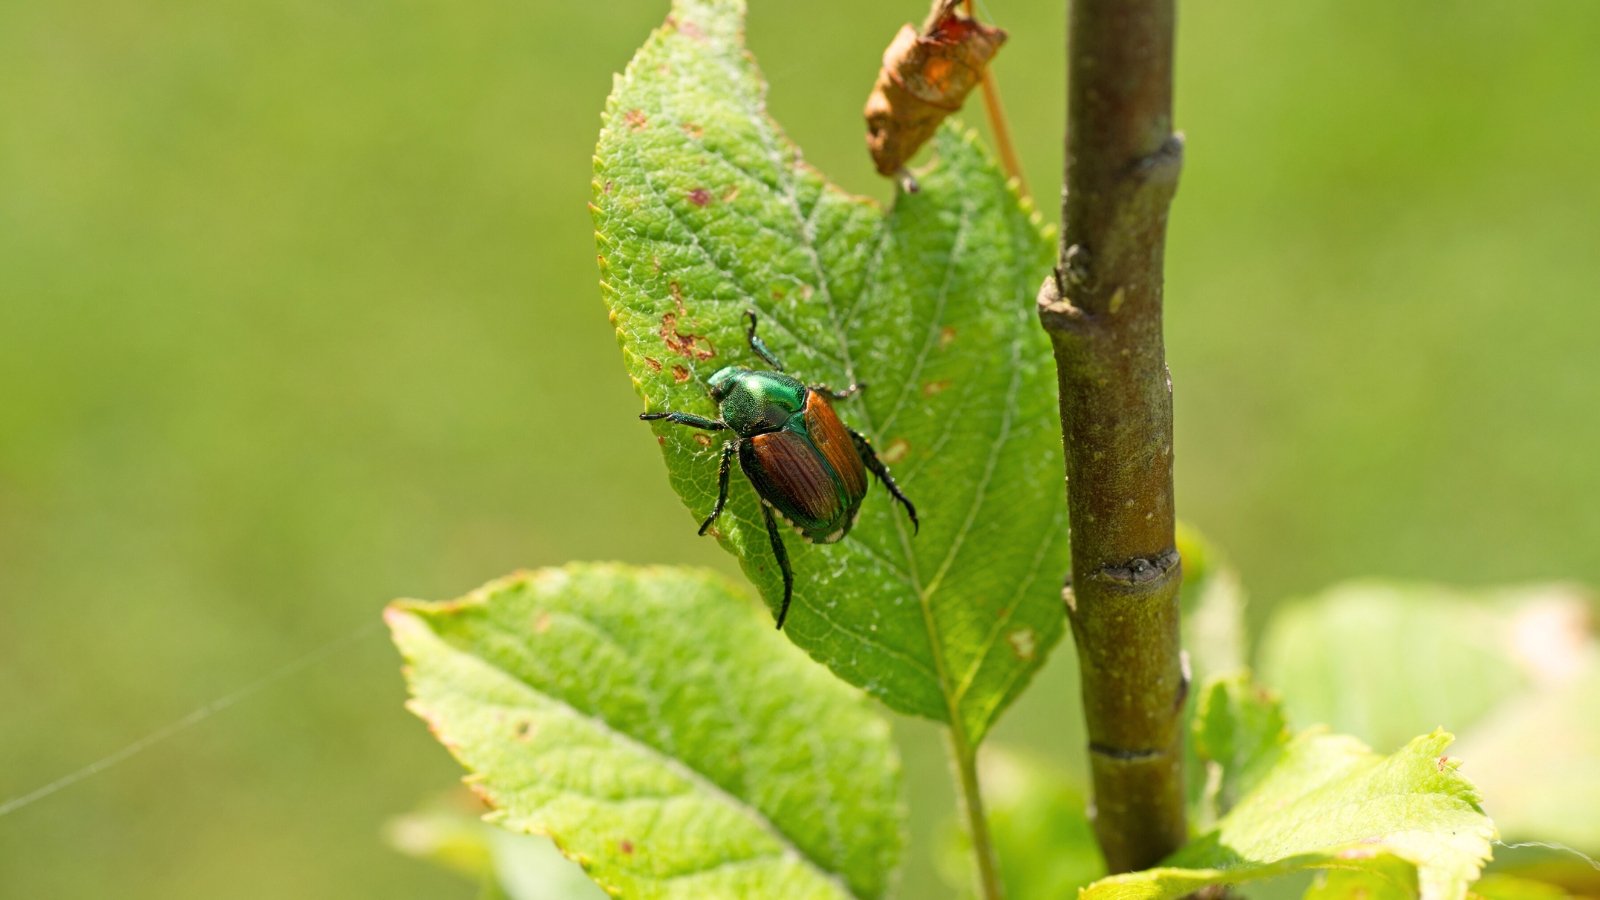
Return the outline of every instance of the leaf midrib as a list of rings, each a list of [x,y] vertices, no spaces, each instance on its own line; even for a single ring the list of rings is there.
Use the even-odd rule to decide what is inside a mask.
[[[765,82],[756,72],[756,82],[760,86],[744,111],[759,137],[782,187],[782,194],[799,228],[799,239],[810,263],[820,297],[827,309],[849,382],[859,383],[848,340],[842,329],[833,293],[806,216],[801,215],[794,172],[770,126],[765,107]],[[941,695],[945,700],[949,727],[958,748],[966,745],[964,724],[952,697],[948,667],[944,655],[940,631],[931,613],[930,600],[922,585],[916,555],[902,521],[895,516],[895,527],[908,565],[907,570],[921,610]],[[743,96],[737,89],[741,73],[721,54],[712,54],[735,87],[735,96]],[[877,434],[870,411],[864,404],[861,415],[868,429]],[[824,182],[816,202],[818,209],[825,202],[832,185]],[[877,229],[887,229],[888,217],[879,215]],[[871,289],[871,283],[864,282],[861,287],[863,293]]]
[[[1020,336],[1011,341],[1012,361],[1000,435],[991,445],[991,451],[966,519],[932,582],[923,586],[916,554],[903,521],[895,516],[895,525],[922,614],[941,695],[945,701],[952,742],[959,754],[973,752],[960,706],[966,687],[957,688],[945,657],[942,633],[932,609],[932,599],[961,546],[984,500],[1015,412],[1015,394],[1020,385],[1021,371],[1017,360],[1021,346]],[[766,82],[755,72],[757,92],[743,110],[756,131],[783,188],[782,194],[799,227],[799,237],[811,265],[821,299],[828,311],[849,382],[858,382],[847,336],[838,317],[839,312],[807,218],[800,213],[794,170],[784,157],[765,109]],[[734,95],[745,96],[738,88],[741,72],[721,53],[712,54],[734,87]],[[993,638],[974,655],[972,672],[979,670],[995,645]],[[959,244],[972,208],[964,197],[960,226],[953,244]],[[862,419],[873,434],[878,434],[870,410],[863,406]],[[834,186],[825,180],[815,206],[820,207]],[[877,230],[888,231],[890,217],[879,214]],[[875,282],[864,280],[860,290],[865,294]],[[1008,620],[1015,604],[1004,612]],[[973,675],[962,680],[969,684]]]
[[[640,165],[638,169],[645,185],[678,226],[688,235],[688,243],[714,270],[731,281],[740,281],[735,273],[702,243],[692,227],[683,219],[651,177],[646,166]],[[872,640],[870,636],[845,627],[817,607],[812,605],[811,612],[831,629],[862,643],[890,653],[903,660],[915,671],[928,672],[920,660]],[[904,582],[916,592],[921,603],[927,603],[915,572],[903,570],[868,544],[853,540],[857,549],[876,560],[889,574]],[[821,273],[814,245],[803,227],[804,244],[813,264],[813,272],[819,279],[819,291],[826,297],[831,319],[837,320],[831,291]],[[690,138],[691,143],[707,151],[747,179],[770,189],[766,181],[705,146],[703,142]],[[778,163],[780,182],[786,186],[782,196],[789,198],[789,205],[798,218],[798,202],[794,193],[792,174],[788,166]],[[773,323],[800,343],[817,353],[817,345],[801,336],[779,316],[769,316]],[[841,337],[840,346],[844,358],[829,360],[842,363],[851,381],[856,381],[854,365],[849,355],[848,345]],[[949,696],[949,679],[942,667],[931,673],[940,684],[941,694]],[[725,512],[754,530],[756,525],[730,509]],[[937,647],[937,628],[929,633],[930,644]],[[908,551],[908,560],[915,567],[915,556]],[[904,527],[896,523],[904,544]],[[677,124],[682,125],[681,118],[668,115]],[[887,232],[880,224],[879,230]]]
[[[845,330],[871,298],[884,292],[883,263],[895,240],[893,211],[845,193],[807,165],[766,112],[768,88],[743,43],[744,27],[688,35],[680,25],[658,29],[659,57],[677,66],[707,64],[693,80],[693,91],[721,97],[727,111],[750,127],[736,158],[727,147],[710,145],[686,125],[681,93],[656,86],[632,63],[627,77],[641,88],[636,101],[651,108],[652,126],[671,130],[671,139],[697,149],[711,166],[727,172],[733,183],[769,196],[780,218],[740,216],[761,234],[802,251],[799,268],[769,271],[759,262],[716,254],[655,177],[637,143],[621,130],[620,104],[609,111],[618,147],[668,225],[658,237],[691,251],[731,284],[764,277],[814,287],[835,338],[805,339],[780,315],[768,315],[774,325],[822,360],[841,368],[850,381],[858,381],[852,338]],[[924,573],[906,521],[893,518],[903,564],[895,564],[889,540],[871,543],[852,535],[852,549],[884,576],[903,582],[915,594],[928,650],[920,660],[915,644],[893,654],[908,676],[929,679],[942,699],[919,707],[947,721],[959,743],[986,730],[993,711],[1032,669],[1021,665],[995,686],[1000,695],[967,711],[973,690],[1022,606],[1014,598],[998,609],[996,619],[973,643],[946,647],[940,611],[951,609],[940,593],[983,512],[1007,446],[1016,431],[1018,393],[1025,378],[1020,361],[1027,334],[1015,318],[1005,318],[1010,369],[999,422],[966,507],[932,573]],[[926,368],[948,300],[963,242],[971,242],[972,219],[979,209],[1003,218],[1003,253],[1019,262],[1013,281],[1025,280],[1030,225],[1011,213],[962,194],[958,222],[946,253],[946,269],[936,309],[911,363],[917,373]],[[877,651],[892,649],[865,630],[855,630],[830,617],[822,602],[806,603],[816,620],[854,644]],[[843,250],[858,287],[844,298],[824,264],[825,251]],[[839,227],[851,234],[869,222],[876,240],[861,235],[858,248],[839,248]],[[884,423],[897,422],[908,402],[910,388],[903,384]],[[1044,550],[1035,552],[1019,592],[1036,582]],[[1060,536],[1061,518],[1053,517],[1040,538],[1045,549]],[[877,417],[863,405],[860,422],[869,433],[882,436]],[[679,15],[715,15],[715,10],[684,2]],[[742,528],[759,530],[759,524],[733,513]],[[957,432],[953,421],[938,440],[946,441]],[[830,226],[824,243],[817,229],[824,220]]]

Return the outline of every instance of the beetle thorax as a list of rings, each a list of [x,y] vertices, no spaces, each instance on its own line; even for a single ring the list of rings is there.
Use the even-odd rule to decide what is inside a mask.
[[[739,435],[748,436],[778,430],[804,409],[808,390],[804,384],[782,373],[752,370],[739,367],[725,367],[712,375],[708,382],[713,399],[718,401],[721,418]]]

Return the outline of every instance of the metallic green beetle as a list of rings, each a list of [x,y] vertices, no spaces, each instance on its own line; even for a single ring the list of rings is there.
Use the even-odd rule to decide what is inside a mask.
[[[642,420],[662,420],[710,431],[731,430],[738,437],[724,443],[720,461],[718,497],[709,516],[698,529],[703,536],[722,512],[727,499],[732,458],[737,453],[741,468],[760,497],[768,536],[783,577],[784,596],[777,618],[777,628],[782,629],[792,598],[793,574],[775,519],[775,513],[811,543],[828,544],[841,540],[851,529],[867,489],[866,472],[874,474],[906,512],[916,533],[919,527],[917,514],[865,437],[841,423],[828,400],[848,398],[865,386],[853,384],[839,392],[821,384],[809,386],[783,373],[784,367],[756,333],[757,313],[748,310],[747,338],[752,351],[775,371],[759,371],[731,365],[715,372],[708,381],[711,398],[718,404],[719,420],[678,412],[641,413]]]

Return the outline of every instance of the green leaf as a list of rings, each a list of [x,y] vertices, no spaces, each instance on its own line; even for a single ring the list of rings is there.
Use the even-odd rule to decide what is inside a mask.
[[[1529,686],[1528,676],[1512,655],[1507,619],[1502,613],[1476,603],[1465,593],[1433,586],[1357,583],[1335,587],[1311,602],[1287,606],[1275,615],[1263,636],[1259,654],[1261,679],[1283,691],[1296,723],[1323,723],[1381,746],[1394,746],[1420,731],[1444,725],[1461,732],[1498,703]]]
[[[1568,683],[1547,687],[1507,703],[1464,736],[1461,753],[1472,762],[1474,779],[1482,789],[1485,805],[1512,842],[1531,840],[1566,844],[1592,855],[1600,854],[1600,734],[1600,669],[1591,662],[1583,675]]]
[[[1559,900],[1573,896],[1559,886],[1535,880],[1500,874],[1488,874],[1473,886],[1473,895],[1484,900]]]
[[[1304,900],[1414,900],[1419,894],[1416,868],[1395,856],[1385,854],[1374,858],[1361,869],[1332,869],[1324,871],[1319,879],[1304,895]]]
[[[1275,764],[1214,829],[1175,853],[1162,867],[1103,879],[1082,892],[1087,900],[1177,898],[1209,885],[1235,884],[1301,871],[1327,869],[1364,871],[1379,876],[1397,871],[1395,859],[1416,868],[1416,882],[1424,899],[1462,898],[1489,856],[1495,829],[1479,807],[1473,787],[1456,772],[1458,764],[1442,755],[1452,738],[1442,731],[1416,738],[1392,756],[1378,756],[1352,738],[1310,731],[1288,742]]]
[[[1247,672],[1215,679],[1202,691],[1192,728],[1195,756],[1203,767],[1205,789],[1204,798],[1207,824],[1226,813],[1264,778],[1281,759],[1290,740],[1285,716],[1277,696],[1252,682]]]
[[[1283,691],[1291,718],[1299,724],[1323,722],[1380,746],[1397,744],[1407,734],[1445,724],[1461,735],[1460,749],[1497,825],[1512,840],[1554,841],[1600,853],[1600,722],[1600,645],[1595,641],[1588,597],[1568,587],[1552,587],[1465,591],[1436,586],[1363,583],[1336,587],[1317,599],[1284,609],[1267,628],[1260,651],[1262,677]]]
[[[575,565],[507,578],[460,600],[445,603],[397,602],[386,615],[406,662],[413,708],[471,773],[468,781],[496,810],[490,819],[515,830],[548,835],[608,891],[631,897],[879,897],[892,881],[904,840],[898,794],[899,766],[885,721],[855,692],[828,676],[770,629],[770,620],[723,579],[710,573],[666,568],[638,570],[616,565]]]
[[[799,378],[841,386],[858,380],[870,388],[837,406],[843,420],[870,438],[922,515],[920,536],[880,487],[871,487],[854,530],[839,544],[818,547],[787,537],[797,583],[785,634],[813,656],[897,710],[952,723],[974,744],[1036,671],[1064,630],[1059,587],[1067,565],[1067,533],[1052,359],[1035,315],[1034,294],[1053,263],[1049,239],[972,136],[949,126],[935,140],[938,164],[920,175],[920,193],[899,195],[889,211],[839,190],[810,168],[765,111],[765,87],[742,43],[743,4],[734,0],[679,0],[615,84],[597,149],[594,208],[603,289],[629,371],[648,408],[717,415],[702,382],[722,365],[765,368],[746,346],[744,311],[759,310],[763,338]],[[755,493],[738,473],[715,533],[775,610],[783,592]],[[656,423],[672,484],[698,523],[716,498],[720,435]]]
[[[1206,685],[1219,676],[1241,673],[1245,666],[1246,634],[1244,620],[1244,596],[1237,576],[1222,554],[1195,529],[1180,521],[1175,538],[1184,568],[1180,596],[1182,639],[1191,685]],[[1196,741],[1184,741],[1186,795],[1194,826],[1209,827],[1217,819],[1220,783],[1207,778],[1217,776],[1216,767],[1196,754]],[[1207,690],[1191,690],[1185,702],[1184,719],[1193,728],[1200,713],[1200,701],[1209,694]]]

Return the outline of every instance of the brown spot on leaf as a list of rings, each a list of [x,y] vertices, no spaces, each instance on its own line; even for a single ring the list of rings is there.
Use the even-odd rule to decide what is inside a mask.
[[[879,454],[880,460],[889,464],[895,464],[906,458],[910,450],[909,442],[902,438],[894,438],[887,446],[883,452]]]
[[[638,131],[646,127],[648,123],[648,117],[639,109],[633,109],[626,112],[624,116],[624,120],[633,130]]]
[[[698,140],[703,136],[704,130],[700,125],[693,123],[687,123],[680,126],[683,130],[690,138]]]
[[[696,433],[693,438],[704,447],[710,447],[712,443],[712,439],[707,435],[703,433]]]
[[[705,360],[713,357],[716,353],[709,340],[703,336],[679,330],[677,313],[669,312],[663,315],[660,336],[671,351],[686,358]]]
[[[785,292],[779,288],[774,288],[771,292],[771,297],[776,301],[781,301],[785,296]]]
[[[632,855],[634,851],[634,846],[631,841],[624,839],[620,841],[618,846],[621,853],[625,855]]]
[[[690,373],[686,368],[680,365],[675,365],[672,369],[673,378],[680,383],[686,383],[690,378]]]
[[[676,308],[679,315],[686,314],[686,309],[683,300],[683,293],[680,285],[676,280],[669,282],[669,291]]]
[[[941,349],[948,347],[955,339],[957,335],[956,329],[951,326],[944,326],[940,332],[940,345]]]
[[[925,397],[932,397],[946,390],[950,387],[951,383],[948,379],[929,382],[923,385],[922,392]]]
[[[1036,651],[1036,638],[1032,628],[1024,628],[1010,633],[1007,638],[1014,654],[1018,659],[1026,662],[1032,660]]]
[[[659,360],[645,355],[643,358],[644,363],[653,371],[659,372],[662,368],[662,364]]]
[[[533,720],[522,720],[515,725],[514,732],[514,736],[517,740],[526,742],[531,739],[535,730],[535,726]]]
[[[658,435],[657,437],[658,445],[665,446],[666,440],[665,435]]]
[[[712,196],[710,192],[703,187],[697,187],[689,193],[688,199],[698,207],[704,207],[710,203]]]

